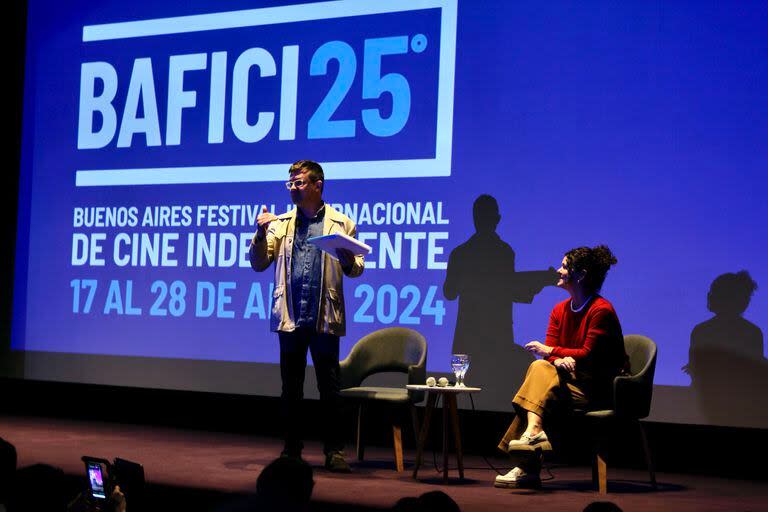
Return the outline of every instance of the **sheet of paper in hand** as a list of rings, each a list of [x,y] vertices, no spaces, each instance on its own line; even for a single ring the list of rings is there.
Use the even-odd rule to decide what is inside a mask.
[[[372,249],[369,245],[363,243],[343,233],[333,233],[333,234],[309,238],[306,241],[315,245],[335,259],[338,259],[336,255],[336,249],[341,248],[350,250],[354,255],[366,255],[370,253]]]

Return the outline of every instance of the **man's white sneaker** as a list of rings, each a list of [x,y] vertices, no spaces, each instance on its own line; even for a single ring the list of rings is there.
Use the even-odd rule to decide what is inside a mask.
[[[500,488],[540,488],[541,482],[539,475],[526,473],[520,467],[516,467],[504,475],[498,475],[495,479],[494,486]]]
[[[537,434],[533,436],[524,431],[523,435],[518,439],[513,439],[509,444],[510,449],[519,446],[533,446],[543,442],[548,441],[546,432],[542,430]]]

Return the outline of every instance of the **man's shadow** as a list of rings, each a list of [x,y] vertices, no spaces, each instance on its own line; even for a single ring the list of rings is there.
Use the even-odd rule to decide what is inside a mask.
[[[764,392],[768,382],[768,362],[764,357],[763,334],[760,328],[742,316],[749,304],[757,285],[746,270],[736,273],[728,273],[718,276],[712,283],[707,298],[707,307],[715,316],[693,327],[691,335],[688,364],[682,369],[691,376],[691,385],[701,411],[711,423],[720,425],[765,426],[768,422],[768,400]]]
[[[497,235],[496,229],[501,217],[496,199],[489,195],[480,195],[473,205],[473,217],[476,232],[464,243],[455,248],[450,254],[443,289],[445,299],[452,300],[459,299],[458,310],[452,352],[469,354],[471,359],[467,381],[469,385],[483,387],[493,390],[509,390],[510,398],[523,379],[526,371],[534,357],[521,346],[514,343],[512,303],[530,303],[543,287],[556,284],[557,274],[553,268],[543,271],[515,272],[515,251]]]

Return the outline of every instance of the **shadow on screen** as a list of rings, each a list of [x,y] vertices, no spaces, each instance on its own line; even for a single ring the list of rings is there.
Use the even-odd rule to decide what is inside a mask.
[[[515,272],[515,251],[497,235],[496,229],[501,217],[496,199],[489,195],[481,195],[475,201],[473,207],[473,217],[476,232],[465,242],[454,249],[450,254],[443,288],[444,296],[449,300],[459,299],[457,318],[452,348],[452,353],[470,354],[471,362],[468,384],[493,389],[508,389],[510,394],[522,381],[529,365],[535,358],[521,346],[514,343],[512,303],[531,303],[533,299],[545,286],[554,285],[557,280],[557,274],[553,268],[540,271]],[[478,402],[482,401],[484,397],[477,395]]]
[[[763,334],[760,328],[742,316],[758,286],[746,270],[735,273],[726,273],[719,276],[712,282],[707,298],[707,307],[715,316],[693,327],[691,334],[688,364],[682,369],[691,376],[691,384],[699,409],[712,424],[730,425],[735,421],[748,425],[764,425],[768,423],[768,399],[762,391],[768,384],[768,362],[764,357]]]

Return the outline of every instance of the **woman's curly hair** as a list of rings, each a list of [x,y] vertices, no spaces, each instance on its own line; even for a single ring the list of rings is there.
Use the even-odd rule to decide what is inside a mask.
[[[599,245],[593,248],[585,247],[580,247],[572,249],[565,254],[566,263],[566,267],[570,274],[574,274],[580,271],[584,271],[585,275],[582,285],[588,290],[595,292],[599,291],[611,266],[617,263],[618,261],[610,249],[604,245]]]

